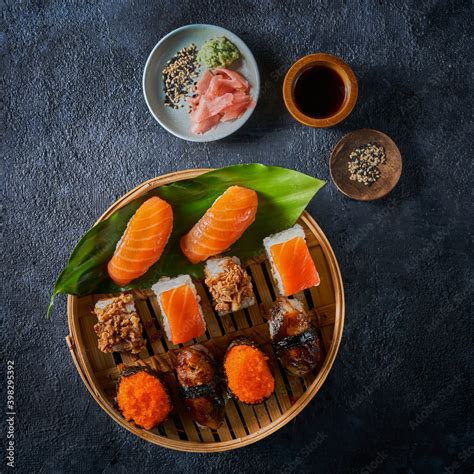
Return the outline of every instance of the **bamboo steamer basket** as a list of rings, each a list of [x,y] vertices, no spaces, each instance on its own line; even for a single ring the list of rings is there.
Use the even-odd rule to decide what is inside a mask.
[[[320,337],[323,356],[319,369],[303,378],[288,375],[278,363],[271,347],[266,314],[277,293],[271,277],[268,261],[263,257],[250,261],[247,268],[252,278],[258,303],[248,309],[220,317],[215,314],[201,282],[196,283],[207,325],[206,334],[194,342],[190,341],[186,346],[197,342],[211,349],[219,358],[223,355],[229,342],[239,335],[250,336],[258,342],[269,357],[275,376],[275,394],[263,404],[250,406],[231,400],[227,401],[224,425],[218,431],[200,427],[194,423],[178,396],[178,388],[173,369],[175,361],[174,352],[178,347],[170,344],[162,333],[159,322],[159,309],[156,299],[150,290],[135,290],[134,295],[148,345],[137,357],[126,353],[105,354],[97,349],[97,337],[93,328],[96,318],[92,311],[96,301],[109,295],[68,296],[67,304],[69,333],[66,339],[70,352],[81,378],[94,399],[116,422],[144,440],[164,447],[187,452],[220,452],[242,447],[258,441],[272,434],[299,414],[316,394],[326,379],[333,364],[342,338],[345,306],[342,280],[337,260],[325,235],[311,216],[305,210],[299,220],[305,231],[307,242],[321,278],[321,285],[296,295],[311,313]],[[139,428],[124,419],[114,405],[115,389],[120,364],[133,365],[148,365],[162,373],[170,387],[174,405],[173,413],[164,425],[149,431]],[[140,185],[115,202],[96,222],[104,220],[119,208],[153,188],[170,183],[195,177],[211,169],[192,169],[168,174],[150,180]]]

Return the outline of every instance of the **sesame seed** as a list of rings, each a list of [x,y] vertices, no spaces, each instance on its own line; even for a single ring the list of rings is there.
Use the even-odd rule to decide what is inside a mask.
[[[378,165],[381,164],[386,164],[386,157],[385,150],[382,146],[375,143],[368,143],[354,149],[349,155],[348,168],[350,180],[362,183],[366,186],[370,186],[380,178],[381,174]]]
[[[183,107],[182,101],[184,97],[193,92],[195,85],[194,79],[198,76],[199,63],[197,60],[197,48],[195,44],[192,44],[187,47],[181,49],[166,63],[166,67],[162,70],[163,85],[165,96],[164,105],[176,109]]]

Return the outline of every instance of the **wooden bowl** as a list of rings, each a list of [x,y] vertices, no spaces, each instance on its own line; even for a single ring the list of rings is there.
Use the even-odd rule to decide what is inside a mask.
[[[401,175],[402,169],[402,160],[400,151],[392,139],[385,134],[379,131],[371,129],[360,129],[344,136],[336,145],[331,155],[329,165],[331,176],[335,184],[340,191],[352,199],[366,201],[378,199],[387,195],[397,184]],[[369,142],[374,142],[384,147],[386,156],[386,163],[379,166],[381,174],[380,178],[371,185],[367,186],[361,183],[349,180],[348,163],[349,154],[356,148]]]
[[[124,353],[105,354],[97,349],[97,337],[93,328],[97,320],[92,311],[96,301],[106,295],[68,296],[68,321],[70,334],[66,339],[79,374],[94,399],[116,422],[141,438],[161,446],[187,452],[217,452],[238,448],[258,441],[276,431],[295,417],[310,401],[322,386],[334,362],[342,336],[344,320],[344,292],[339,267],[329,243],[319,227],[308,213],[304,212],[298,221],[304,226],[310,251],[316,263],[321,279],[320,286],[296,295],[312,312],[314,322],[320,335],[323,357],[319,370],[303,378],[291,376],[283,372],[272,350],[265,314],[274,299],[276,290],[271,282],[268,263],[264,257],[248,262],[247,269],[251,275],[259,303],[246,310],[219,317],[214,312],[201,282],[196,282],[208,329],[198,342],[211,349],[219,358],[223,355],[229,341],[242,334],[253,337],[268,355],[275,375],[276,386],[274,395],[264,403],[256,406],[249,406],[229,400],[226,406],[225,422],[218,431],[200,427],[193,422],[178,396],[178,387],[173,369],[175,361],[174,351],[179,346],[172,346],[163,335],[158,321],[159,309],[156,299],[149,290],[134,290],[136,306],[149,342],[146,348],[137,357]],[[169,384],[175,408],[173,414],[164,425],[150,431],[141,429],[125,420],[114,406],[115,384],[119,374],[118,364],[135,365],[144,362],[158,370]],[[142,184],[121,198],[104,213],[98,222],[108,217],[115,210],[153,188],[176,181],[194,177],[208,170],[187,170],[158,177]]]
[[[358,94],[358,85],[356,76],[350,67],[343,61],[337,57],[329,54],[321,53],[314,53],[306,56],[300,59],[293,64],[285,76],[283,87],[283,96],[286,107],[292,116],[299,122],[304,125],[315,128],[324,128],[333,126],[344,120],[352,111],[356,103]],[[314,65],[320,65],[334,70],[341,78],[345,86],[345,98],[343,104],[335,114],[328,117],[320,118],[313,118],[301,112],[295,102],[294,93],[294,86],[298,78],[303,71]]]

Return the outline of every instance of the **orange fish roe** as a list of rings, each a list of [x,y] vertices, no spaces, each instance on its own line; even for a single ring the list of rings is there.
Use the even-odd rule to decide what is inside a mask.
[[[123,376],[119,384],[117,396],[117,400],[120,410],[127,421],[133,421],[138,425],[146,429],[151,429],[165,420],[172,409],[171,401],[167,392],[161,381],[156,377],[144,370],[141,370],[131,375]]]
[[[227,378],[228,387],[238,400],[244,403],[251,404],[256,404],[260,403],[270,396],[274,390],[275,382],[269,366],[265,354],[258,349],[247,344],[242,344],[232,347],[227,353],[224,364],[225,371]]]

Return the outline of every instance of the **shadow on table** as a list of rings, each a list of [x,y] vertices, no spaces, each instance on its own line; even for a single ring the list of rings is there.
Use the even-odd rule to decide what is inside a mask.
[[[403,80],[407,73],[401,69],[380,67],[368,69],[361,73],[359,68],[359,97],[355,108],[346,121],[333,128],[339,132],[341,137],[348,133],[361,128],[372,128],[384,132],[392,138],[399,148],[402,156],[403,166],[402,174],[399,182],[391,193],[377,201],[380,205],[384,205],[388,200],[395,201],[418,194],[419,190],[423,185],[425,175],[417,151],[422,149],[417,142],[417,131],[424,113],[422,109],[424,104],[419,91],[413,89]]]
[[[373,128],[388,134],[396,143],[402,153],[403,167],[401,178],[394,190],[385,197],[373,203],[378,206],[384,206],[387,202],[394,203],[417,194],[423,185],[425,175],[417,151],[422,149],[417,142],[417,133],[423,113],[423,102],[421,92],[410,87],[404,79],[408,76],[404,70],[395,68],[366,68],[361,67],[358,72],[359,88],[359,97],[355,108],[350,116],[342,123],[332,128],[338,135],[337,141],[351,131],[363,128]],[[279,64],[275,62],[270,50],[258,58],[261,69],[261,93],[256,109],[250,118],[239,131],[223,140],[224,143],[253,142],[261,139],[264,135],[291,128],[295,123],[285,108],[282,95],[283,80],[290,63]],[[333,142],[331,149],[337,144]]]
[[[265,135],[269,133],[273,133],[293,127],[294,123],[286,109],[283,101],[282,88],[284,77],[288,69],[291,65],[289,61],[284,63],[278,63],[275,59],[275,55],[272,51],[268,50],[255,56],[259,67],[261,78],[260,92],[257,105],[252,115],[249,119],[240,129],[230,136],[222,140],[223,143],[248,142],[258,141]]]

